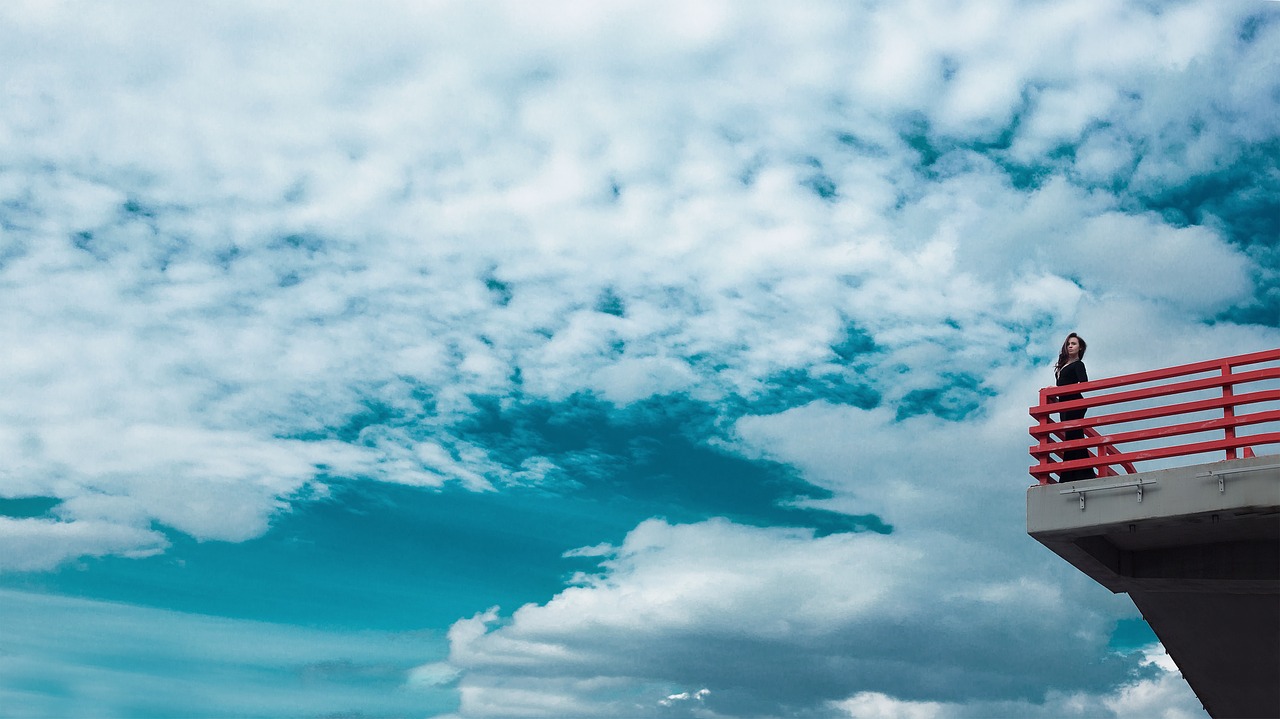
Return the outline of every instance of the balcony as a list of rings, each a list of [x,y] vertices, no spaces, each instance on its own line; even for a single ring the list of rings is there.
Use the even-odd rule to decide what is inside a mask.
[[[1034,484],[1027,491],[1027,533],[1111,591],[1130,595],[1212,717],[1280,717],[1280,543],[1280,353],[1278,349],[1041,390],[1039,404],[1030,409]],[[1089,409],[1085,419],[1053,423],[1052,413],[1079,408]],[[1092,468],[1096,478],[1059,483],[1063,472]],[[1088,458],[1062,461],[1064,451],[1088,449]],[[1063,442],[1065,430],[1083,429],[1085,438]],[[1057,396],[1084,393],[1084,399],[1057,403]]]

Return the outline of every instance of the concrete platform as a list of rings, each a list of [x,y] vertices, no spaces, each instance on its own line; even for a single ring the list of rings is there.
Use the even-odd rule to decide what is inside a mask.
[[[1280,456],[1270,455],[1068,483],[1031,486],[1027,494],[1028,534],[1113,592],[1128,592],[1212,717],[1280,717]]]

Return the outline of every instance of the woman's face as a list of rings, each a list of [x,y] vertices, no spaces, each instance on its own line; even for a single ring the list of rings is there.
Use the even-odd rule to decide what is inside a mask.
[[[1068,356],[1074,358],[1079,355],[1080,343],[1077,337],[1070,337],[1067,341],[1066,345]]]

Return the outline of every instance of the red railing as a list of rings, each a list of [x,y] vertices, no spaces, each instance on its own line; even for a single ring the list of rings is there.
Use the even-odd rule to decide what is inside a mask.
[[[1029,451],[1037,463],[1029,471],[1042,485],[1054,481],[1050,475],[1078,469],[1093,469],[1101,476],[1116,475],[1116,467],[1133,474],[1135,462],[1224,451],[1228,459],[1253,456],[1253,447],[1280,443],[1280,430],[1240,435],[1236,429],[1280,421],[1280,401],[1280,389],[1242,386],[1280,379],[1280,365],[1248,369],[1253,365],[1280,362],[1280,348],[1264,351],[1040,390],[1040,403],[1029,411],[1036,423],[1029,432],[1037,442]],[[1163,446],[1122,449],[1127,445],[1211,432],[1215,437]],[[1074,409],[1089,409],[1085,418],[1066,422],[1051,422],[1051,414]],[[1097,413],[1097,409],[1131,402],[1143,406],[1105,414]],[[1074,449],[1089,450],[1089,458],[1061,461],[1064,452]],[[1142,422],[1158,425],[1110,432],[1097,429]],[[1085,438],[1062,441],[1065,430],[1083,429]],[[1079,393],[1090,395],[1078,400],[1056,402],[1058,396]],[[1258,411],[1239,413],[1238,408],[1270,402]],[[1188,401],[1186,394],[1215,395]],[[1201,414],[1200,418],[1187,419],[1191,414]]]

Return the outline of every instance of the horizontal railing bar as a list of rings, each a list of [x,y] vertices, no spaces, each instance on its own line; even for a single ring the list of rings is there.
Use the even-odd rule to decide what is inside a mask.
[[[1088,408],[1203,390],[1272,379],[1280,379],[1280,367],[1276,367],[1186,381],[1178,383],[1098,395],[1078,400],[1040,404],[1031,411],[1032,417],[1064,410]],[[1090,391],[1089,382],[1044,389],[1041,394],[1050,397],[1065,394],[1074,394]]]
[[[1235,449],[1260,445],[1280,444],[1280,432],[1266,433],[1167,447],[1108,455],[1101,459],[1095,456],[1089,458],[1055,463],[1041,463],[1030,467],[1031,474],[1038,476],[1042,474],[1055,473],[1076,469],[1095,468],[1099,466],[1197,454],[1229,449]]]
[[[1195,443],[1109,454],[1102,457],[1094,455],[1084,459],[1047,463],[1043,462],[1030,466],[1034,473],[1055,473],[1061,470],[1066,470],[1095,467],[1103,465],[1116,465],[1121,463],[1205,453],[1219,450],[1275,444],[1280,444],[1280,431],[1238,437],[1204,441]]]
[[[1228,428],[1280,421],[1280,410],[1274,410],[1230,417],[1224,417],[1213,419],[1111,434],[1100,434],[1096,437],[1089,437],[1061,442],[1043,443],[1031,449],[1032,456],[1042,456],[1051,449],[1060,452],[1073,449],[1087,448],[1107,444],[1116,445],[1139,441],[1191,434]]]
[[[1028,429],[1032,437],[1040,437],[1050,432],[1076,428],[1079,424],[1086,423],[1090,426],[1108,425],[1210,410],[1220,409],[1270,401],[1280,401],[1280,390],[1266,390],[1225,397],[1219,397],[1176,404],[1127,411],[1113,414],[1097,415],[1083,419],[1034,425]]]
[[[1235,367],[1280,359],[1280,348],[1212,360],[1203,361],[1159,369],[1105,378],[1082,384],[1091,390],[1098,390],[1131,384],[1135,384],[1210,371],[1221,371],[1223,366]]]
[[[1136,469],[1132,463],[1126,462],[1108,462],[1099,468],[1109,468],[1118,465],[1128,473],[1135,473]],[[1049,456],[1062,453],[1057,450],[1066,440],[1055,440],[1055,442],[1047,445],[1038,445],[1048,447],[1047,452]],[[1109,444],[1103,444],[1099,446],[1099,451],[1106,455],[1117,455],[1121,453],[1113,446]],[[1096,431],[1091,428],[1085,428],[1084,431],[1087,437],[1097,437],[1101,436]],[[1040,456],[1035,451],[1038,447],[1032,446],[1033,456]]]

